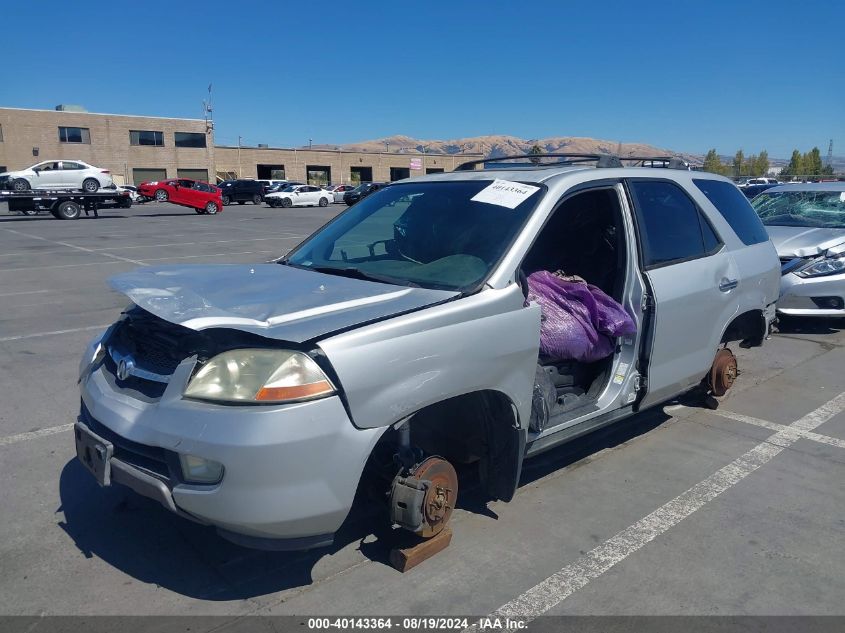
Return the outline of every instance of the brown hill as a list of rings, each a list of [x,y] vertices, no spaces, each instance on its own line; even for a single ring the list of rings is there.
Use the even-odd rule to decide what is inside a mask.
[[[679,152],[643,143],[629,143],[581,137],[554,137],[528,140],[506,135],[493,135],[447,140],[423,140],[401,135],[395,135],[384,138],[341,145],[340,148],[350,151],[381,152],[388,150],[393,153],[412,153],[449,154],[473,153],[491,157],[528,153],[535,144],[540,146],[545,153],[560,152],[583,153],[613,153],[622,156],[640,155],[645,156],[679,156],[695,164],[700,164],[702,159],[699,155]],[[335,149],[339,146],[323,145],[314,145],[315,148]]]

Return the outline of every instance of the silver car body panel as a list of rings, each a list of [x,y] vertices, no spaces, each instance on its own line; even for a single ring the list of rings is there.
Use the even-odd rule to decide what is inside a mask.
[[[159,402],[144,402],[118,389],[102,365],[82,376],[81,398],[91,416],[121,437],[137,443],[215,460],[225,465],[224,480],[214,486],[178,484],[171,489],[174,506],[205,523],[250,536],[289,539],[337,531],[349,511],[365,462],[383,429],[358,430],[352,425],[338,396],[308,402],[260,407],[219,405],[182,398],[182,394],[197,359],[189,357],[178,366]],[[85,355],[90,359],[100,341],[98,337],[89,347]]]
[[[498,391],[509,398],[517,410],[521,426],[526,429],[530,415],[532,387],[539,348],[540,310],[537,305],[525,306],[521,288],[515,283],[503,289],[486,289],[478,293],[455,301],[352,330],[326,339],[319,343],[338,375],[355,424],[360,428],[382,427],[399,421],[428,405],[456,396],[480,390]]]
[[[274,339],[300,343],[331,332],[413,310],[456,297],[458,292],[407,287],[330,275],[279,264],[231,265],[179,265],[143,268],[113,277],[108,281],[114,289],[124,294],[138,306],[165,320],[196,330],[211,328],[232,328]]]
[[[812,257],[818,255],[831,248],[845,243],[845,229],[829,228],[820,228],[793,226],[765,226],[780,258],[793,257]]]

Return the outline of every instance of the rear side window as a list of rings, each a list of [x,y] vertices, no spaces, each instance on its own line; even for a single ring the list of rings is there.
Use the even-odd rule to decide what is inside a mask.
[[[744,244],[751,245],[767,241],[769,237],[762,223],[746,197],[733,184],[717,180],[703,179],[693,179],[694,183],[723,216]]]
[[[665,181],[631,181],[630,186],[634,196],[645,267],[652,268],[706,256],[718,250],[721,244],[717,236],[695,204],[683,189],[673,183]]]

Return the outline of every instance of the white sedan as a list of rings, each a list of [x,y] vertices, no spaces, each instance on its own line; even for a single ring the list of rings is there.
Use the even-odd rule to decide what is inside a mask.
[[[317,206],[326,207],[332,200],[332,194],[320,187],[308,185],[294,185],[285,188],[278,192],[267,194],[264,200],[272,207],[313,206]]]
[[[79,160],[48,160],[22,170],[7,172],[0,174],[0,180],[7,180],[12,190],[23,191],[31,189],[76,189],[91,193],[97,191],[101,188],[112,186],[113,181],[109,170],[98,168]]]

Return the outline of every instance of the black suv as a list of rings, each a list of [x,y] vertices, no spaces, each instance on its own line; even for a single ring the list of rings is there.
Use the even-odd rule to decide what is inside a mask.
[[[363,183],[354,189],[345,193],[343,197],[344,202],[349,206],[350,206],[372,193],[386,186],[386,183]]]
[[[243,204],[248,201],[258,205],[262,203],[264,196],[264,187],[258,180],[238,179],[221,182],[218,186],[221,190],[222,200],[224,205],[228,205],[235,201],[239,204]]]

